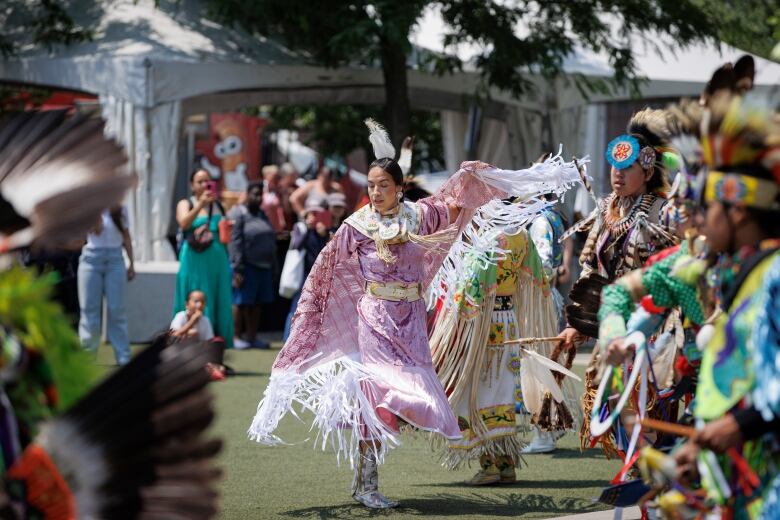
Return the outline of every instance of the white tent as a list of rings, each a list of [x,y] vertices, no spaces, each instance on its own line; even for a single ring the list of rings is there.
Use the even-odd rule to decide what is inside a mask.
[[[173,212],[172,197],[183,118],[188,115],[265,104],[312,103],[384,103],[382,71],[370,68],[325,69],[308,65],[306,60],[276,43],[204,19],[198,0],[159,0],[156,8],[154,0],[72,0],[67,10],[77,22],[94,30],[95,40],[57,49],[51,53],[28,45],[16,56],[0,61],[0,81],[26,83],[98,94],[109,130],[127,147],[131,164],[139,176],[139,184],[128,202],[139,261],[168,260],[174,257],[166,238]],[[539,154],[543,143],[567,143],[566,154],[591,154],[598,160],[604,145],[600,130],[604,104],[621,96],[595,96],[586,101],[569,81],[561,80],[552,85],[541,85],[536,94],[518,100],[503,92],[491,92],[491,99],[483,103],[481,129],[476,149],[479,158],[503,166],[525,165]],[[447,169],[453,170],[464,157],[470,94],[476,91],[479,76],[467,72],[441,78],[415,69],[408,74],[412,107],[441,111]],[[643,96],[664,97],[698,94],[703,84],[690,80],[703,79],[730,55],[703,54],[691,49],[686,60],[678,56],[676,63],[687,64],[677,71],[670,62],[662,79],[652,79],[643,88]],[[572,71],[598,75],[610,73],[598,59],[588,57],[568,64]],[[778,82],[780,66],[759,60],[759,81]],[[695,64],[702,73],[688,74]]]

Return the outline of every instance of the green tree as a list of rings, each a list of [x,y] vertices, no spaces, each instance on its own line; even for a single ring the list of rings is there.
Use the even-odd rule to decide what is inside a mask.
[[[714,41],[718,34],[718,21],[694,0],[569,0],[553,1],[493,0],[445,0],[433,1],[411,0],[266,0],[205,0],[212,16],[221,22],[238,24],[251,31],[280,40],[292,49],[300,52],[314,63],[330,67],[346,65],[380,66],[384,75],[386,99],[384,119],[396,144],[411,131],[411,113],[407,84],[408,57],[411,51],[410,32],[429,6],[438,6],[449,29],[443,43],[448,47],[461,43],[471,43],[482,49],[473,62],[487,86],[494,86],[522,96],[530,87],[528,72],[551,78],[561,75],[564,59],[578,47],[607,54],[614,71],[615,85],[636,87],[639,81],[630,36],[639,34],[650,40],[657,36],[684,45],[700,41]],[[448,55],[432,58],[434,68],[440,72],[461,68],[462,64]],[[579,86],[586,89],[604,87],[579,77]]]
[[[780,4],[775,0],[741,0],[737,1],[709,0],[695,0],[702,10],[709,12],[718,22],[718,35],[721,40],[731,45],[770,60],[773,47],[780,41]]]
[[[343,157],[358,148],[364,148],[366,144],[366,129],[362,121],[369,117],[377,119],[382,112],[382,107],[374,105],[344,105],[340,106],[326,105],[286,105],[269,107],[267,115],[272,123],[268,130],[283,129],[296,129],[300,130],[306,143],[313,146],[326,156]],[[411,110],[410,133],[414,138],[413,172],[442,170],[444,165],[440,118],[437,112],[418,110]],[[251,115],[257,115],[259,111],[251,110]]]
[[[56,45],[62,44],[67,45],[74,43],[91,40],[93,36],[89,29],[78,26],[70,16],[59,0],[5,0],[0,11],[0,53],[6,58],[18,52],[19,42],[28,42],[31,35],[32,44],[43,46],[50,50]]]

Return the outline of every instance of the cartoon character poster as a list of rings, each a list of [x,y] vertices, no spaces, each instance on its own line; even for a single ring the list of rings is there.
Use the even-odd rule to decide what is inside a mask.
[[[260,148],[263,128],[267,122],[263,119],[239,113],[212,113],[209,122],[209,139],[196,141],[196,154],[200,156],[200,166],[207,170],[212,178],[220,182],[222,189],[230,191],[241,192],[245,191],[249,181],[260,179]]]

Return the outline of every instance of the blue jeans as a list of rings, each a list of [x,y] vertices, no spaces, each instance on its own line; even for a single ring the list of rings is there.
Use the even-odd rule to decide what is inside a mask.
[[[283,341],[286,342],[290,334],[291,325],[292,319],[294,315],[297,308],[298,302],[301,295],[301,289],[292,297],[291,306],[288,314],[286,318],[285,323],[283,335]]]
[[[107,337],[113,348],[117,363],[122,366],[130,361],[130,352],[127,320],[125,308],[125,295],[127,279],[127,273],[121,248],[84,248],[79,260],[78,275],[78,292],[80,304],[79,336],[83,347],[91,351],[96,351],[100,343],[103,296],[105,296],[107,307]]]

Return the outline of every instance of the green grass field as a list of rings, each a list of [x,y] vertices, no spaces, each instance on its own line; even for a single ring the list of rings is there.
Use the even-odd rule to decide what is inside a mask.
[[[425,438],[404,436],[402,446],[390,452],[386,465],[380,468],[380,488],[387,496],[401,501],[401,508],[389,511],[372,511],[359,506],[350,497],[351,471],[347,462],[337,466],[333,452],[313,448],[312,442],[299,442],[309,437],[308,425],[290,417],[285,418],[278,431],[282,438],[295,445],[270,447],[257,444],[247,439],[246,432],[269,376],[270,366],[278,350],[229,352],[225,361],[237,371],[237,376],[212,384],[218,416],[212,432],[224,440],[225,446],[219,461],[225,476],[221,483],[223,519],[306,518],[328,519],[337,518],[390,517],[396,519],[419,518],[494,518],[499,517],[544,518],[603,509],[592,501],[621,466],[617,461],[606,461],[599,449],[580,454],[576,435],[569,434],[559,442],[559,450],[552,454],[526,456],[527,465],[519,471],[517,484],[507,486],[474,488],[461,484],[478,468],[449,471],[439,465]],[[98,359],[104,365],[113,360],[108,348],[103,348]]]

